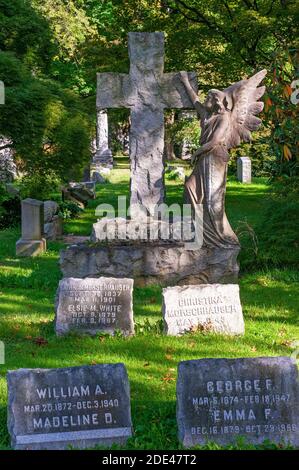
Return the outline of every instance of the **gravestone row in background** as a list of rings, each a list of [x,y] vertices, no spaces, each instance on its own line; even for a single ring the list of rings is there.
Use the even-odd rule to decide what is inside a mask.
[[[294,360],[286,357],[265,357],[261,358],[220,359],[204,359],[180,362],[178,370],[177,389],[177,411],[178,437],[184,448],[214,442],[223,445],[235,443],[243,436],[245,443],[260,444],[266,440],[279,444],[289,444],[295,447],[299,447],[298,371]],[[65,449],[71,445],[80,448],[92,447],[96,445],[110,446],[115,443],[124,444],[132,434],[129,382],[124,364],[102,364],[98,365],[58,369],[23,369],[8,372],[8,425],[12,446],[16,449]]]

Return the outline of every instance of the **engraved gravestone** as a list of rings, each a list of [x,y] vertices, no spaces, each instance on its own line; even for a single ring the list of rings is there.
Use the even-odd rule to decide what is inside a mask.
[[[65,278],[60,281],[56,296],[56,309],[55,330],[58,335],[62,335],[72,331],[84,333],[95,334],[98,332],[103,332],[113,334],[116,330],[120,330],[125,336],[134,334],[133,307],[132,303],[133,279],[123,278],[109,278],[102,277],[98,278],[88,278],[84,279],[72,278]]]
[[[221,445],[231,444],[242,437],[247,442],[254,444],[260,444],[267,440],[278,444],[283,443],[298,447],[299,443],[298,422],[299,415],[298,400],[298,371],[295,361],[287,357],[263,357],[259,358],[221,359],[207,359],[184,361],[179,364],[177,387],[177,418],[180,442],[186,447],[192,447],[196,445],[203,445],[210,440]]]
[[[245,156],[246,157],[239,157],[237,160],[237,177],[240,182],[250,184],[251,182],[251,161],[249,157]]]
[[[244,334],[245,328],[239,294],[239,286],[236,284],[199,284],[201,285],[180,286],[170,287],[163,289],[163,300],[162,311],[164,322],[164,330],[166,334],[176,336],[195,329],[210,331],[223,334],[232,335],[237,335]]]
[[[13,448],[22,450],[57,449],[65,449],[71,446],[78,448],[92,447],[96,445],[109,446],[115,443],[125,443],[132,433],[129,384],[126,370],[124,364],[97,364],[99,365],[54,369],[21,369],[8,372],[8,427]]]

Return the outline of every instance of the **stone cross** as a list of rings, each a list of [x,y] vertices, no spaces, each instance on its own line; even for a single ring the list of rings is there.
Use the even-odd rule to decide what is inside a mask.
[[[108,140],[108,118],[107,111],[101,109],[97,111],[97,122],[96,145],[96,152],[93,159],[93,163],[100,164],[104,166],[113,167],[113,162],[112,153],[109,147]]]
[[[164,73],[164,36],[163,32],[147,33],[135,33],[128,34],[128,40],[130,63],[130,73],[98,73],[97,78],[97,109],[117,108],[128,107],[131,111],[130,146],[131,174],[131,218],[137,218],[140,214],[140,206],[146,209],[147,214],[154,215],[154,207],[164,202],[164,164],[163,160],[164,140],[164,109],[170,108],[177,109],[193,109],[193,106],[182,84],[178,72]],[[195,91],[197,91],[196,73],[190,73],[189,78]]]

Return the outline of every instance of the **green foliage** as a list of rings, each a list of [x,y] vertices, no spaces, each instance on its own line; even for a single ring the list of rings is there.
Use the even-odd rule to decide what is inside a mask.
[[[187,144],[191,152],[196,150],[199,146],[200,133],[201,133],[199,122],[197,118],[184,118],[180,119],[177,119],[173,125],[172,125],[170,130],[170,134],[172,141],[176,147],[181,147],[185,141],[186,145]]]
[[[19,198],[8,193],[4,185],[0,184],[0,230],[11,227],[15,227],[20,223],[21,213],[21,204]]]
[[[59,202],[59,214],[64,220],[73,219],[77,218],[83,211],[76,203],[69,201],[61,201],[63,202]]]
[[[276,53],[270,66],[267,93],[265,97],[265,123],[271,131],[271,137],[269,140],[269,145],[273,154],[275,157],[275,161],[271,167],[271,176],[276,177],[280,175],[286,175],[290,176],[299,175],[299,155],[298,148],[299,123],[298,103],[293,103],[291,99],[293,91],[290,83],[296,78],[295,73],[296,67],[298,75],[298,51],[289,49]]]
[[[52,65],[56,59],[54,54],[59,51],[59,46],[47,19],[43,17],[39,11],[30,6],[28,2],[18,1],[12,6],[10,1],[0,0],[0,4],[3,8],[0,15],[0,31],[4,30],[8,35],[0,35],[0,79],[5,83],[5,106],[1,106],[0,121],[0,134],[10,139],[16,152],[17,164],[21,170],[31,174],[37,172],[43,174],[53,171],[62,180],[78,179],[90,157],[90,141],[93,127],[88,106],[75,92],[65,88],[65,83],[60,84],[53,80]],[[56,5],[52,2],[53,10]],[[70,14],[74,13],[73,9]]]
[[[282,267],[290,267],[299,265],[299,234],[298,230],[299,210],[299,177],[290,178],[285,176],[280,178],[276,182],[271,188],[271,191],[265,203],[264,208],[260,215],[260,218],[253,230],[249,225],[244,232],[247,246],[250,247],[245,255],[243,253],[242,265],[244,269],[255,269],[257,266],[263,268],[271,266]]]
[[[20,191],[21,199],[30,198],[41,200],[47,200],[51,199],[53,193],[57,192],[61,183],[53,171],[45,174],[41,174],[35,173],[28,175],[24,176],[18,183]]]

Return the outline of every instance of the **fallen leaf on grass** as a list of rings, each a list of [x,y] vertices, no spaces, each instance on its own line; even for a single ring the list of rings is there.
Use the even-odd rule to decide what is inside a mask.
[[[169,361],[173,359],[173,356],[169,354],[166,354],[165,357],[165,359],[169,360]]]
[[[48,342],[45,338],[41,337],[38,337],[33,340],[33,343],[39,346],[44,346],[48,344]]]
[[[285,327],[283,327],[279,330],[278,335],[280,337],[285,335],[287,331]]]
[[[162,378],[162,381],[167,382],[174,381],[176,380],[175,377],[171,377],[171,376],[170,374],[166,374],[166,376]]]

